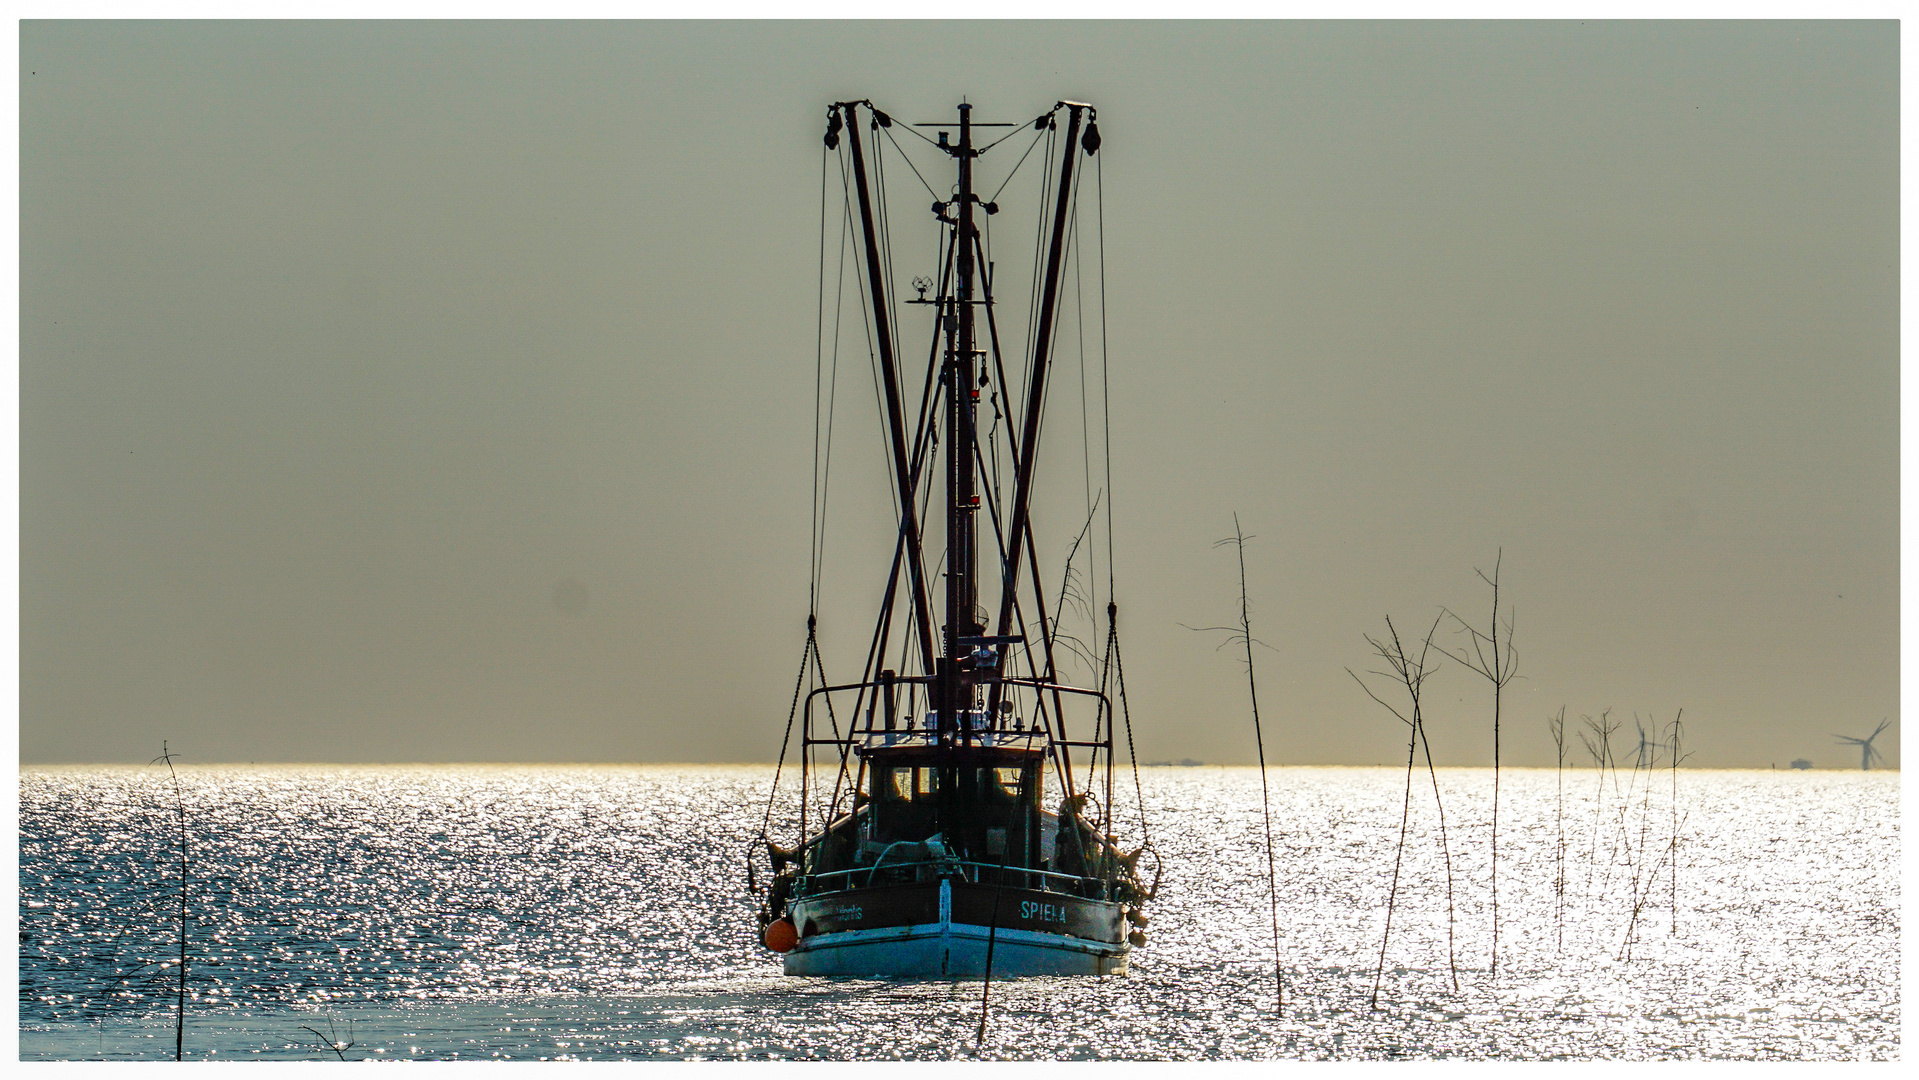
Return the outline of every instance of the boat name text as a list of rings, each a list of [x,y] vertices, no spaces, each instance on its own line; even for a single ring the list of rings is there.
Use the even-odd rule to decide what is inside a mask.
[[[1066,909],[1060,905],[1030,901],[1023,901],[1021,907],[1022,918],[1030,920],[1065,923],[1067,919]]]

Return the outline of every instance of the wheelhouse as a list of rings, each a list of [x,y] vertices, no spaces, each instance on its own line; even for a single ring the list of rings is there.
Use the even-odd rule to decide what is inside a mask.
[[[920,843],[938,837],[946,849],[964,861],[1020,869],[1044,869],[1042,852],[1043,782],[1044,753],[1041,749],[986,747],[967,750],[926,746],[873,749],[865,753],[870,816],[869,841],[880,844]]]

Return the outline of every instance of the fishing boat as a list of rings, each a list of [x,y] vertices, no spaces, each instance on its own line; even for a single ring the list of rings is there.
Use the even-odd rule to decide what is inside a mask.
[[[874,373],[894,511],[892,560],[858,680],[829,682],[813,613],[781,755],[798,748],[800,779],[791,843],[773,838],[774,796],[748,864],[763,945],[781,955],[785,974],[802,976],[979,977],[1126,974],[1131,950],[1145,944],[1146,906],[1159,888],[1160,864],[1147,840],[1143,799],[1131,823],[1141,836],[1130,848],[1118,839],[1113,790],[1115,728],[1133,742],[1111,585],[1111,499],[1107,499],[1105,620],[1098,619],[1099,584],[1079,558],[1102,502],[1091,490],[1095,440],[1083,422],[1088,500],[1052,522],[1080,532],[1056,583],[1043,582],[1035,531],[1039,441],[1065,307],[1080,321],[1082,409],[1087,391],[1087,279],[1103,272],[1104,248],[1080,258],[1097,219],[1099,134],[1094,106],[1063,100],[1028,122],[978,123],[965,103],[953,121],[906,125],[864,99],[831,105],[824,140],[822,207],[838,204]],[[1024,346],[1003,356],[988,219],[1002,210],[996,199],[1030,161],[1042,195],[1029,210],[1035,239]],[[905,294],[895,286],[887,167],[900,180],[902,159],[931,194],[937,257]],[[918,401],[908,400],[898,336],[917,321],[931,337]],[[921,531],[929,517],[944,528],[944,552],[924,550]],[[820,561],[820,440],[816,433],[815,574]],[[1061,675],[1064,653],[1083,658],[1086,686]],[[983,167],[1008,162],[988,197],[977,191]],[[822,321],[828,306],[825,209],[822,213]],[[1062,615],[1071,606],[1092,626],[1069,636]],[[943,605],[936,611],[931,591],[943,568]],[[840,198],[827,189],[837,160]],[[956,179],[942,192],[926,176]]]

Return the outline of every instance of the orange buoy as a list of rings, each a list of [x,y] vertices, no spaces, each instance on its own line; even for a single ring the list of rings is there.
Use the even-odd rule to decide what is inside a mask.
[[[790,919],[782,917],[768,924],[763,933],[763,944],[774,952],[785,953],[793,949],[798,941],[798,933]]]

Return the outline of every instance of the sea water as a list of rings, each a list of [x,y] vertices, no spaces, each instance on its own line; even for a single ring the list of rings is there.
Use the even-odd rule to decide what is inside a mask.
[[[330,1059],[1572,1058],[1897,1059],[1900,1012],[1898,773],[1504,769],[1499,778],[1497,967],[1493,963],[1492,771],[1442,768],[1436,777],[1394,769],[1284,768],[1270,771],[1274,877],[1269,881],[1259,772],[1248,768],[1168,767],[1116,772],[1114,817],[1123,843],[1149,839],[1165,870],[1127,978],[890,981],[787,978],[757,940],[746,865],[769,806],[770,767],[254,766],[182,768],[188,923],[184,1054],[191,1059]],[[20,1055],[27,1059],[163,1059],[175,1054],[182,821],[164,768],[23,767],[20,794]],[[790,768],[772,805],[773,833],[790,843],[796,792]],[[1277,969],[1269,890],[1278,896]]]

